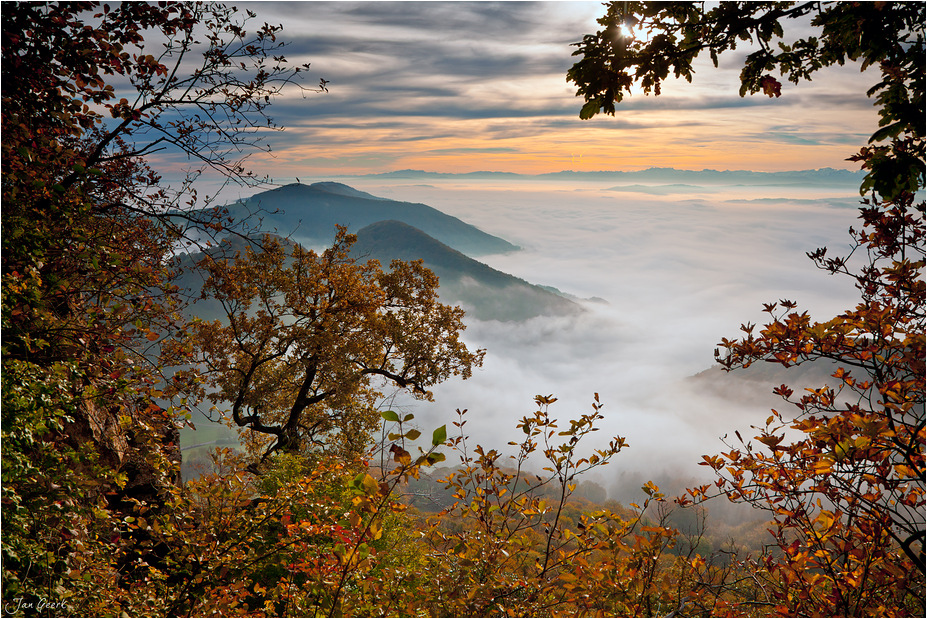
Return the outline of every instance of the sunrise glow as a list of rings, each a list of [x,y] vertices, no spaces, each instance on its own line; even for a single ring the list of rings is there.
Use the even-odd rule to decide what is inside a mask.
[[[811,83],[786,86],[779,100],[758,95],[742,98],[737,95],[739,67],[723,65],[716,71],[707,60],[697,67],[694,82],[669,80],[658,98],[635,91],[621,103],[615,116],[582,121],[577,117],[582,102],[564,76],[572,61],[570,44],[597,27],[598,2],[532,4],[504,3],[510,18],[532,24],[531,30],[507,31],[501,21],[485,22],[480,3],[455,6],[452,11],[429,3],[411,5],[423,27],[413,27],[334,3],[258,3],[253,6],[265,20],[286,23],[289,59],[313,65],[307,83],[320,76],[330,81],[329,92],[306,96],[295,92],[275,103],[271,115],[286,131],[272,134],[273,153],[249,160],[256,173],[273,177],[377,173],[400,169],[458,172],[489,170],[536,174],[564,170],[632,170],[655,166],[688,169],[745,169],[769,171],[826,167],[853,169],[847,160],[875,129],[878,117],[864,93],[872,79],[853,65],[835,69]],[[429,19],[453,19],[466,29],[449,38],[440,27],[424,27]],[[326,23],[325,36],[319,36],[315,23]],[[631,35],[644,38],[647,33],[635,28]]]

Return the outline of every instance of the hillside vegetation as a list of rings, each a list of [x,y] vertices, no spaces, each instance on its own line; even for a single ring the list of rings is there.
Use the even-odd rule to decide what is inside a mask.
[[[391,220],[373,223],[358,231],[353,253],[358,259],[376,259],[386,266],[393,260],[423,260],[425,265],[439,277],[441,298],[446,302],[462,306],[470,317],[480,320],[519,321],[540,316],[574,315],[584,311],[580,305],[554,292],[494,269],[457,251],[411,226],[399,221]]]

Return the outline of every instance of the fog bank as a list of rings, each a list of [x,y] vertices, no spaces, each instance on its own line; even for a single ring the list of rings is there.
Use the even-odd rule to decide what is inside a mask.
[[[553,394],[560,399],[550,410],[562,420],[588,412],[595,392],[604,404],[601,443],[616,434],[626,438],[630,446],[597,481],[615,491],[621,478],[661,479],[706,475],[700,456],[724,449],[719,437],[738,429],[747,437],[751,424],[761,424],[780,400],[770,394],[773,385],[737,379],[725,390],[689,378],[713,365],[713,350],[722,337],[736,337],[741,322],[763,322],[762,303],[788,297],[822,321],[855,304],[856,292],[850,281],[817,270],[804,253],[826,245],[835,255],[846,250],[857,214],[853,188],[737,187],[689,187],[687,195],[654,191],[610,191],[608,183],[573,186],[537,181],[437,181],[426,184],[354,178],[344,182],[375,195],[428,204],[522,247],[522,251],[480,258],[494,268],[582,298],[599,297],[607,303],[585,303],[586,312],[577,317],[537,318],[519,323],[469,321],[465,339],[470,345],[488,349],[484,366],[468,381],[453,380],[438,387],[435,404],[411,404],[424,429],[455,421],[455,408],[468,409],[468,435],[488,448],[504,449],[508,441],[520,439],[516,421],[534,410],[533,396]]]

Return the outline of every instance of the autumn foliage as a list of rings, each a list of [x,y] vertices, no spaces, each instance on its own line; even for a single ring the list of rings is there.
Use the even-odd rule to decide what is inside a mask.
[[[192,328],[194,344],[211,390],[208,395],[215,402],[230,402],[232,422],[248,431],[247,439],[263,460],[276,451],[328,453],[363,455],[371,441],[371,432],[381,423],[377,408],[383,386],[371,379],[400,386],[421,398],[431,398],[430,387],[454,375],[470,376],[473,367],[482,363],[483,351],[471,353],[461,341],[463,310],[437,302],[437,278],[418,262],[395,261],[385,273],[377,261],[359,263],[348,255],[356,238],[341,227],[331,247],[320,254],[295,245],[289,253],[280,242],[266,236],[259,252],[250,248],[230,259],[204,258],[201,266],[207,276],[202,295],[218,300],[227,316],[225,321],[199,322]]]
[[[861,301],[836,317],[818,323],[787,299],[768,303],[766,325],[744,324],[740,338],[722,340],[717,360],[729,370],[765,361],[782,365],[831,364],[831,383],[774,389],[787,402],[751,435],[704,459],[718,480],[671,501],[652,481],[643,485],[640,504],[584,500],[578,491],[585,472],[608,465],[630,446],[621,436],[589,449],[605,406],[596,395],[588,412],[557,417],[554,396],[537,396],[532,412],[514,420],[523,440],[499,447],[470,444],[465,411],[439,428],[422,430],[411,413],[382,410],[382,395],[397,388],[425,400],[440,381],[468,377],[485,354],[462,343],[463,310],[439,302],[437,278],[419,262],[366,263],[350,257],[354,237],[340,228],[331,247],[317,253],[280,238],[251,235],[193,191],[200,173],[249,182],[240,154],[260,147],[268,104],[307,67],[289,68],[279,50],[279,26],[256,26],[222,5],[75,2],[3,5],[2,613],[17,616],[678,616],[924,616],[924,244],[923,163],[923,5],[838,3],[814,18],[827,34],[819,49],[809,39],[776,55],[767,44],[781,34],[781,21],[809,14],[810,4],[727,3],[708,11],[687,3],[613,3],[602,23],[610,33],[625,18],[666,34],[647,46],[591,35],[580,45],[584,58],[570,74],[587,99],[582,115],[610,112],[636,79],[656,93],[671,69],[684,77],[703,48],[714,56],[755,35],[763,53],[748,56],[743,91],[779,96],[782,84],[765,72],[776,66],[796,80],[847,58],[879,65],[883,81],[873,90],[883,116],[871,143],[852,158],[870,172],[851,253],[834,258],[823,248],[808,255],[821,270],[855,279]],[[180,480],[179,430],[199,408],[241,431],[243,450],[217,449],[202,477]],[[769,521],[767,547],[752,554],[712,538],[705,506],[724,499],[756,506]],[[176,276],[184,264],[201,276],[200,298],[222,309],[220,321],[196,319]],[[167,187],[154,169],[161,149],[199,162],[180,187]],[[198,265],[177,259],[181,247],[203,250]],[[844,37],[851,25],[876,37]],[[696,525],[681,532],[673,524],[684,517]]]
[[[772,589],[777,611],[785,615],[819,612],[823,608],[845,616],[884,615],[904,608],[913,613],[923,605],[925,529],[924,292],[924,205],[914,206],[912,194],[903,194],[893,203],[868,204],[863,210],[864,227],[854,234],[857,249],[865,250],[866,258],[858,274],[848,271],[848,258],[826,258],[825,249],[809,254],[824,270],[854,277],[862,297],[857,307],[823,323],[813,322],[807,313],[798,313],[794,302],[783,300],[764,307],[772,319],[758,331],[755,325],[743,325],[744,339],[722,342],[725,352],[719,359],[726,368],[744,367],[759,361],[771,361],[789,367],[806,363],[829,363],[833,369],[833,383],[805,388],[800,394],[783,384],[774,391],[791,405],[793,413],[774,411],[753,441],[742,440],[720,456],[706,457],[704,463],[721,475],[717,487],[732,500],[749,502],[771,513],[781,557],[767,557],[767,567],[782,585]],[[705,497],[707,488],[693,490],[694,497]]]

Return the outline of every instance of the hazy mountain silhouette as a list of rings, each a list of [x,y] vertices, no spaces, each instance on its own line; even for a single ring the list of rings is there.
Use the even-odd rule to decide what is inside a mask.
[[[828,168],[773,172],[760,172],[745,170],[684,170],[654,167],[636,171],[575,171],[569,170],[535,175],[485,171],[462,173],[431,172],[419,170],[403,170],[358,176],[400,179],[507,179],[566,180],[641,181],[661,183],[686,183],[698,185],[800,185],[844,186],[856,190],[866,172]]]
[[[740,368],[730,372],[726,371],[718,364],[687,378],[688,384],[698,391],[712,394],[726,401],[741,404],[748,410],[752,407],[762,412],[764,404],[769,404],[784,412],[792,411],[791,405],[784,405],[779,397],[772,394],[774,387],[785,384],[789,386],[799,393],[805,388],[819,388],[826,384],[836,389],[842,382],[831,376],[840,364],[834,361],[821,359],[807,362],[787,368],[777,363],[754,363],[748,368]]]
[[[420,259],[439,277],[439,293],[443,302],[462,305],[470,317],[482,320],[518,321],[544,315],[570,315],[583,311],[580,305],[553,288],[538,286],[492,268],[466,255],[480,255],[517,250],[515,246],[424,204],[401,202],[375,196],[340,183],[322,182],[309,185],[293,184],[256,195],[227,207],[232,218],[250,224],[253,239],[261,232],[290,237],[283,242],[327,247],[333,241],[336,224],[344,225],[359,238],[351,254],[359,260],[378,259],[385,270],[394,258],[408,261]],[[220,246],[207,250],[210,255],[234,256],[236,250],[243,251],[248,243],[240,238],[229,237]],[[197,301],[193,312],[204,318],[222,318],[221,308],[215,300],[207,299]],[[189,270],[176,282],[194,296],[199,292],[203,279],[193,270]],[[184,257],[180,260],[187,267],[204,256],[200,253]]]
[[[473,226],[424,204],[398,201],[377,197],[336,182],[321,182],[310,185],[292,184],[259,194],[228,206],[230,216],[237,220],[248,220],[253,226],[255,214],[262,220],[256,226],[259,230],[288,236],[305,245],[329,245],[334,237],[336,225],[345,225],[350,233],[377,221],[398,220],[415,227],[445,244],[469,255],[476,256],[513,251],[519,248],[502,239],[486,233]]]
[[[553,292],[492,268],[465,255],[414,227],[400,221],[388,220],[368,225],[357,232],[358,239],[351,253],[357,259],[377,259],[385,269],[393,259],[410,260],[421,259],[439,278],[439,293],[443,302],[462,305],[468,315],[481,320],[517,321],[543,315],[566,315],[578,313],[583,310],[579,305]]]

